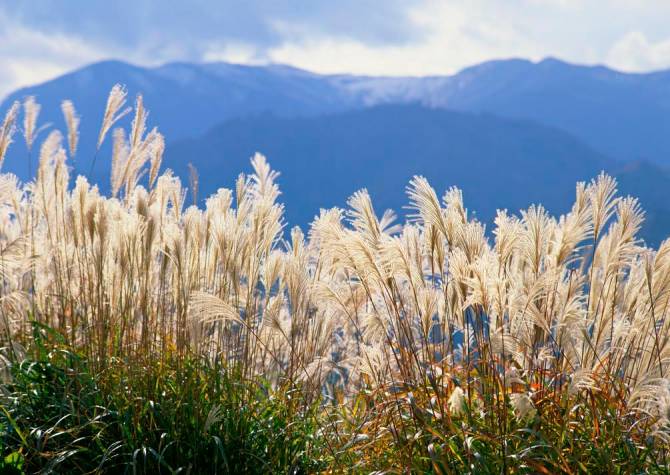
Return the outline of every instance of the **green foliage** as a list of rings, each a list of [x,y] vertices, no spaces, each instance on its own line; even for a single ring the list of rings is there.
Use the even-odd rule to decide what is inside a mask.
[[[581,473],[585,474],[670,473],[666,460],[667,448],[647,437],[642,430],[630,429],[631,423],[620,411],[620,402],[601,393],[587,390],[579,394],[559,400],[549,397],[537,402],[537,412],[525,418],[516,417],[508,397],[502,412],[486,406],[482,401],[464,402],[462,414],[426,410],[431,404],[410,392],[392,394],[360,394],[350,410],[340,409],[336,418],[340,422],[342,433],[364,433],[367,437],[358,437],[359,442],[347,444],[342,459],[362,473],[394,471],[399,466],[413,473],[530,474]],[[389,400],[394,400],[394,415],[386,410]]]
[[[189,359],[163,363],[157,368],[150,365],[131,368],[127,371],[112,371],[107,382],[111,386],[106,392],[110,394],[117,409],[119,424],[125,449],[132,455],[132,464],[143,472],[154,473],[160,469],[172,472],[183,470],[194,473],[267,473],[272,471],[299,473],[314,467],[310,453],[312,449],[312,435],[317,429],[312,408],[301,414],[292,413],[284,400],[260,381],[245,381],[237,371],[207,364],[203,359]]]
[[[92,375],[87,359],[63,345],[56,332],[36,325],[33,342],[24,360],[12,362],[11,380],[3,384],[0,399],[0,473],[308,473],[346,469],[358,472],[392,471],[401,466],[418,473],[669,473],[661,450],[632,430],[616,399],[588,390],[570,398],[558,400],[548,397],[536,403],[537,412],[525,419],[516,418],[507,400],[505,426],[501,431],[500,412],[493,416],[482,401],[465,402],[462,415],[427,411],[428,403],[420,399],[421,390],[393,394],[395,411],[385,412],[391,394],[361,392],[351,405],[307,405],[300,388],[287,384],[273,390],[265,381],[247,380],[239,370],[188,355],[151,363],[118,359],[109,362],[105,371]]]
[[[62,337],[51,328],[35,324],[32,343],[21,359],[14,357],[0,396],[0,473],[308,473],[347,469],[359,472],[392,471],[400,467],[419,473],[669,473],[665,459],[666,449],[647,437],[622,411],[621,401],[589,388],[571,396],[559,391],[534,402],[536,411],[526,418],[516,417],[508,396],[500,409],[495,399],[464,401],[461,414],[423,399],[425,388],[415,387],[412,392],[363,391],[349,404],[306,404],[307,397],[297,385],[287,383],[273,389],[266,381],[246,378],[238,367],[227,367],[203,357],[175,354],[173,358],[115,359],[107,362],[106,369],[94,374],[86,358],[64,344]]]
[[[146,365],[122,360],[112,361],[107,371],[92,375],[88,363],[81,355],[56,343],[36,339],[27,358],[11,366],[11,382],[4,384],[0,402],[0,442],[3,473],[39,472],[76,473],[98,472],[115,473],[305,473],[319,469],[319,454],[324,452],[323,442],[314,435],[320,432],[316,415],[318,406],[300,407],[284,399],[290,394],[296,402],[301,400],[299,390],[274,392],[263,381],[247,381],[236,370],[208,364],[204,359],[188,357]]]

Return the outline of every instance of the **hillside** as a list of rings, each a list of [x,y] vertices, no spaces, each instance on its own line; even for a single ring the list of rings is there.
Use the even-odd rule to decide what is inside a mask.
[[[82,118],[79,160],[82,168],[87,170],[95,151],[95,141],[109,91],[116,82],[125,85],[128,91],[131,105],[136,94],[142,93],[151,113],[149,120],[150,124],[158,124],[162,133],[171,141],[200,134],[225,119],[266,112],[289,116],[315,114],[351,108],[350,97],[319,76],[293,68],[281,66],[255,67],[221,63],[203,64],[173,63],[155,68],[144,68],[117,61],[106,61],[91,65],[42,84],[18,90],[6,98],[0,106],[2,114],[14,100],[19,100],[33,94],[42,105],[40,123],[50,123],[57,127],[64,127],[60,106],[62,98],[71,98]],[[25,177],[28,172],[22,143],[10,150],[5,167]],[[131,119],[127,117],[118,124],[127,125]],[[98,171],[97,177],[102,178],[105,174]]]
[[[247,66],[224,63],[172,63],[152,68],[139,67],[118,61],[96,63],[42,84],[21,89],[8,96],[0,105],[0,111],[4,111],[12,101],[35,94],[43,105],[43,121],[62,125],[58,104],[64,96],[72,99],[86,120],[82,124],[82,150],[86,161],[92,155],[93,137],[102,113],[106,93],[114,82],[126,84],[131,97],[140,92],[144,94],[152,111],[152,120],[173,140],[195,136],[228,119],[268,112],[284,117],[309,116],[392,103],[419,103],[427,106],[471,112],[486,112],[506,117],[528,119],[569,132],[603,154],[621,160],[646,160],[670,166],[670,71],[642,74],[628,74],[597,66],[574,65],[550,58],[537,63],[516,59],[492,61],[473,66],[451,76],[421,77],[372,77],[345,75],[321,75],[283,65]]]
[[[364,186],[368,189],[380,214],[387,207],[401,214],[406,201],[404,190],[413,175],[424,175],[441,194],[454,184],[463,189],[466,206],[482,220],[490,222],[497,208],[506,208],[515,212],[534,203],[541,203],[553,213],[565,212],[574,199],[574,183],[579,180],[590,180],[603,169],[620,177],[622,192],[640,195],[643,203],[654,217],[651,227],[645,230],[645,236],[655,243],[667,227],[667,219],[660,217],[669,211],[660,198],[670,181],[659,168],[647,163],[623,168],[568,134],[533,122],[505,119],[485,114],[474,114],[426,108],[418,106],[379,106],[368,109],[314,118],[282,118],[266,116],[227,121],[199,138],[174,142],[167,148],[165,166],[173,169],[186,180],[188,163],[192,163],[200,173],[200,196],[205,197],[223,185],[231,186],[241,166],[257,151],[266,154],[272,166],[282,173],[278,181],[283,192],[281,200],[286,203],[289,224],[305,225],[318,213],[320,207],[344,206],[348,196]]]

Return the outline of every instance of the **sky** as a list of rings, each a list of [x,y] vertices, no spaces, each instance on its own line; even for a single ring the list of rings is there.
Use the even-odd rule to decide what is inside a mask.
[[[0,97],[17,88],[41,82],[90,63],[105,59],[118,59],[141,65],[152,66],[172,61],[226,61],[251,64],[284,63],[322,73],[346,73],[380,75],[433,75],[452,74],[463,68],[486,60],[515,57],[537,60],[550,56],[580,64],[604,64],[623,71],[641,72],[670,68],[670,29],[666,28],[670,12],[670,0],[271,0],[126,0],[102,1],[80,0],[4,0],[0,1]]]

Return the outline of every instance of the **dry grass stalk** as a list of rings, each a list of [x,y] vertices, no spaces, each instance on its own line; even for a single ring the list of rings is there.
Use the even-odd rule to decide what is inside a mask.
[[[414,215],[407,224],[394,225],[394,215],[386,212],[380,219],[366,191],[351,196],[348,211],[326,210],[313,222],[307,236],[295,227],[285,243],[277,176],[260,154],[252,158],[253,175],[240,177],[234,190],[222,189],[206,200],[205,208],[184,207],[186,192],[179,179],[168,172],[158,175],[165,140],[155,129],[146,134],[146,112],[140,95],[131,131],[115,130],[112,166],[112,197],[105,197],[82,176],[71,187],[60,135],[52,132],[42,145],[37,182],[25,186],[3,174],[0,189],[0,242],[5,260],[0,268],[5,298],[0,300],[6,316],[2,333],[20,337],[34,308],[34,318],[58,329],[102,367],[114,356],[159,360],[173,353],[197,352],[238,367],[248,376],[263,375],[275,384],[298,381],[334,397],[357,394],[362,387],[381,392],[406,390],[435,403],[435,414],[461,413],[463,404],[498,404],[497,387],[510,391],[518,417],[529,417],[540,394],[591,391],[616,394],[628,410],[652,422],[656,437],[670,439],[670,240],[653,251],[636,239],[644,216],[636,200],[616,197],[616,181],[604,175],[577,186],[575,204],[569,213],[556,219],[537,205],[514,216],[500,212],[490,242],[480,222],[469,218],[458,189],[449,189],[441,202],[425,178],[415,177],[407,189]],[[127,92],[116,85],[110,95],[97,146],[120,116]],[[0,158],[10,143],[18,108],[15,104],[0,129]],[[70,103],[64,103],[70,152],[75,152],[78,120]],[[26,237],[29,228],[38,254],[30,255],[30,247],[13,244]],[[35,267],[34,288],[24,278],[28,261]]]

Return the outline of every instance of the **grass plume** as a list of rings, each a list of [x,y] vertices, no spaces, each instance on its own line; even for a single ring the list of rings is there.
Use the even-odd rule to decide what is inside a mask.
[[[636,199],[616,195],[616,182],[605,174],[576,186],[575,203],[567,214],[555,218],[539,205],[513,215],[499,211],[490,239],[482,223],[470,218],[459,189],[449,189],[441,200],[425,178],[413,177],[407,189],[412,216],[402,224],[391,211],[379,215],[368,193],[361,189],[348,200],[348,209],[323,210],[306,231],[285,228],[277,174],[260,154],[252,158],[252,173],[206,199],[205,207],[186,206],[187,190],[171,171],[159,172],[165,139],[154,128],[147,132],[147,112],[139,95],[130,132],[115,129],[111,173],[112,197],[106,197],[82,175],[71,181],[61,134],[53,131],[42,143],[36,180],[22,185],[11,174],[0,175],[0,327],[9,374],[8,394],[17,394],[31,373],[20,361],[67,349],[70,356],[49,357],[65,365],[76,359],[92,407],[109,407],[109,412],[85,415],[109,428],[95,462],[102,466],[112,459],[138,470],[189,465],[184,434],[208,441],[192,449],[223,473],[240,467],[225,457],[223,435],[240,432],[223,424],[249,416],[248,430],[260,430],[276,464],[287,470],[385,470],[403,466],[405,471],[507,473],[654,470],[667,473],[665,458],[670,437],[670,239],[651,250],[636,237],[645,216]],[[25,463],[57,463],[25,435],[16,418],[23,409],[13,405],[5,417]],[[123,113],[126,91],[117,84],[110,93],[97,146]],[[178,401],[192,413],[182,435],[154,409],[161,400],[165,407]],[[63,102],[70,155],[76,151],[78,120],[71,103]],[[10,143],[18,108],[13,106],[0,129],[0,158]],[[156,452],[148,467],[138,462],[137,453]],[[53,377],[54,384],[70,387],[64,372]],[[281,441],[272,435],[271,419],[281,425]],[[12,348],[34,348],[19,358]],[[155,392],[164,383],[176,392]],[[255,412],[240,414],[246,401]],[[123,408],[129,420],[115,419]]]

